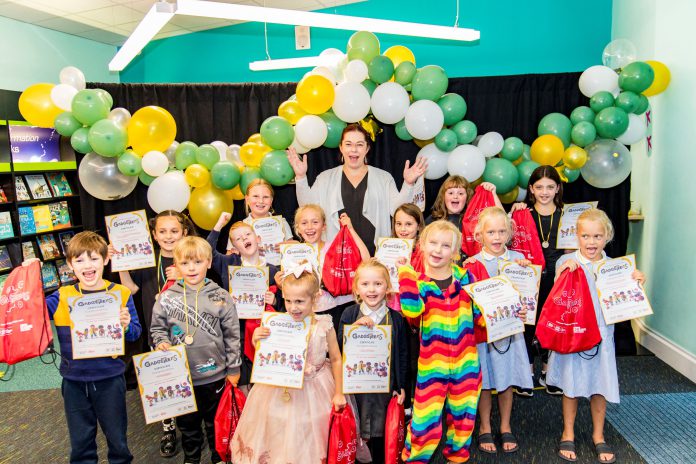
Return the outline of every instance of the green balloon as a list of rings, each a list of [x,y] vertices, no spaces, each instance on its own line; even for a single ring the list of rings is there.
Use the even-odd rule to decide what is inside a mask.
[[[435,136],[435,144],[441,151],[448,152],[452,151],[457,145],[457,136],[453,130],[447,129],[443,129]]]
[[[649,102],[648,98],[644,95],[639,93],[638,98],[639,96],[639,102],[634,112],[637,116],[638,115],[645,113],[649,107]]]
[[[340,120],[332,111],[328,111],[320,115],[320,117],[326,124],[328,132],[326,140],[323,145],[328,148],[338,148],[343,131],[347,125],[344,121]]]
[[[589,144],[593,142],[596,138],[596,130],[595,126],[591,123],[586,121],[582,121],[577,124],[573,126],[571,133],[572,142],[576,145],[580,147],[584,147]]]
[[[626,131],[629,122],[627,113],[623,109],[615,107],[610,107],[602,110],[596,116],[594,123],[598,135],[602,138],[608,138],[612,139],[618,137]]]
[[[141,157],[129,150],[121,155],[118,159],[117,166],[121,173],[127,176],[137,176],[142,172],[141,163]]]
[[[99,88],[95,88],[94,90],[98,93],[107,104],[109,108],[109,111],[113,106],[113,99],[111,95],[106,90]]]
[[[369,79],[367,79],[362,82],[362,84],[368,91],[370,96],[372,96],[372,95],[375,90],[377,86],[377,84],[373,81]]]
[[[467,108],[466,102],[461,95],[454,93],[447,93],[440,98],[437,102],[443,113],[444,117],[444,124],[447,126],[451,126],[462,120],[466,114]]]
[[[113,157],[118,156],[126,150],[128,139],[127,132],[125,128],[108,119],[103,119],[93,124],[88,133],[88,140],[94,152],[105,157]]]
[[[429,100],[436,101],[443,96],[447,89],[448,83],[448,78],[446,72],[439,66],[433,65],[429,65],[422,68],[418,69],[412,82],[412,94],[414,101],[421,100]]]
[[[282,186],[287,184],[294,176],[294,172],[288,160],[287,154],[282,150],[275,150],[268,153],[262,158],[260,168],[261,176],[273,186]]]
[[[501,195],[509,192],[514,189],[518,182],[519,176],[517,169],[510,161],[500,158],[491,158],[487,160],[483,176],[483,181],[490,182],[496,186],[496,193]]]
[[[613,106],[615,104],[615,100],[614,96],[611,92],[605,91],[601,91],[594,94],[590,99],[590,106],[593,111],[597,113],[603,109]]]
[[[501,153],[501,157],[510,161],[514,161],[518,159],[522,154],[524,150],[524,145],[521,139],[517,137],[510,137],[505,139],[503,147]]]
[[[254,179],[261,178],[261,173],[259,168],[251,167],[247,167],[241,175],[240,183],[239,181],[241,191],[245,194],[247,190],[248,186]]]
[[[80,152],[78,153],[86,154],[92,151],[92,147],[89,143],[88,134],[89,136],[89,128],[82,127],[74,131],[70,139],[71,145],[75,151]]]
[[[284,150],[292,144],[294,137],[294,130],[292,124],[284,118],[279,116],[273,116],[266,119],[262,124],[260,128],[260,133],[267,145],[275,150]]]
[[[102,119],[106,119],[109,114],[110,106],[101,93],[94,89],[86,89],[80,91],[73,97],[71,108],[73,117],[83,124],[89,126]]]
[[[411,83],[417,71],[415,64],[409,61],[404,61],[397,66],[394,72],[394,76],[395,82],[399,83],[400,85],[405,86]]]
[[[195,143],[188,141],[180,143],[175,152],[175,165],[177,170],[183,171],[192,164],[196,163],[196,157],[198,151],[198,147]]]
[[[398,138],[404,141],[408,141],[413,140],[412,136],[408,131],[405,125],[405,119],[404,119],[400,121],[395,125],[395,132]]]
[[[204,166],[209,170],[220,160],[220,155],[217,149],[213,146],[209,144],[204,144],[199,146],[195,157],[196,163],[200,164]]]
[[[563,168],[563,173],[566,177],[568,179],[567,183],[572,183],[578,179],[581,173],[580,169],[570,169],[566,167]]]
[[[532,160],[526,160],[517,165],[516,168],[518,172],[518,180],[517,184],[520,188],[527,189],[528,187],[530,177],[534,170],[540,166],[540,163]]]
[[[640,102],[640,98],[636,93],[629,91],[623,91],[618,96],[615,101],[615,105],[628,113],[633,113],[638,106]]]
[[[641,93],[650,87],[654,79],[654,70],[648,63],[637,61],[626,65],[621,71],[619,75],[619,85],[622,90],[632,91],[637,94]]]
[[[138,175],[139,180],[145,185],[148,186],[154,181],[155,177],[148,175],[145,171],[141,171]]]
[[[539,136],[548,134],[557,136],[563,143],[566,148],[570,145],[570,135],[572,127],[572,123],[568,117],[560,113],[550,113],[543,117],[539,123],[538,128],[538,134]]]
[[[390,58],[383,55],[377,55],[368,63],[368,74],[370,79],[376,83],[379,84],[389,81],[392,77],[394,73],[394,65]]]
[[[571,113],[570,118],[572,124],[575,125],[583,121],[589,122],[593,123],[596,113],[592,109],[586,106],[579,106],[574,109]]]
[[[66,137],[70,137],[76,130],[82,127],[82,124],[78,120],[74,118],[70,112],[64,112],[57,115],[54,121],[54,126],[57,132],[61,135]]]
[[[241,174],[239,168],[233,163],[229,161],[220,161],[213,166],[210,172],[212,184],[216,187],[223,190],[228,190],[233,188],[238,185],[241,178]]]
[[[457,136],[458,143],[459,145],[471,143],[477,136],[477,127],[472,121],[464,120],[457,123],[451,128]]]
[[[522,156],[523,160],[527,161],[531,160],[531,149],[530,145],[524,143]]]
[[[356,59],[360,59],[367,63],[380,53],[380,45],[379,40],[373,33],[366,31],[357,31],[350,38],[347,45],[347,55],[348,61]]]

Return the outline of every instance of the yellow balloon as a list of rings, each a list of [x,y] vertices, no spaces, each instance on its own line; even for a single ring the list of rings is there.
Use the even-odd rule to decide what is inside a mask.
[[[572,145],[566,149],[563,156],[563,162],[566,167],[570,169],[579,169],[584,166],[587,161],[587,152],[583,148],[573,145]]]
[[[514,202],[517,198],[519,192],[519,188],[520,187],[516,186],[509,192],[501,195],[499,194],[498,196],[502,204],[510,204]]]
[[[645,62],[650,65],[654,72],[654,79],[652,84],[642,94],[646,96],[653,96],[659,94],[667,88],[671,79],[671,74],[666,65],[658,61],[650,60],[646,60]]]
[[[321,114],[330,109],[334,101],[335,95],[334,85],[326,78],[320,75],[312,74],[302,79],[298,84],[296,92],[296,99],[301,108],[308,113],[313,114]]]
[[[20,112],[25,120],[31,124],[36,126],[48,128],[54,127],[54,121],[56,117],[64,111],[54,105],[50,95],[54,85],[49,83],[37,83],[26,88],[19,98],[18,104]]]
[[[278,111],[278,115],[288,120],[291,124],[295,125],[301,118],[307,114],[301,107],[297,101],[293,100],[289,100],[284,102],[279,106]]]
[[[241,160],[246,166],[251,167],[259,167],[262,159],[265,154],[263,151],[263,147],[257,143],[247,142],[240,147],[239,154]]]
[[[194,189],[191,195],[188,206],[189,214],[194,223],[203,229],[210,230],[214,227],[222,212],[227,212],[232,213],[233,209],[233,204],[225,195],[223,191],[209,184],[205,186]]]
[[[383,54],[392,61],[395,69],[399,64],[405,61],[409,61],[415,65],[416,63],[415,57],[412,51],[408,48],[400,45],[396,45],[389,48]]]
[[[567,183],[568,181],[568,179],[564,172],[564,166],[559,166],[555,167],[556,170],[557,171],[562,182]]]
[[[153,150],[156,151],[165,152],[174,141],[177,133],[176,123],[172,115],[166,109],[156,106],[148,106],[140,109],[133,114],[127,126],[128,138],[128,142],[132,147],[134,151],[141,155]]]
[[[209,183],[210,179],[210,173],[207,168],[202,165],[198,164],[192,164],[186,168],[185,173],[185,179],[187,183],[191,186],[195,188],[202,187]]]
[[[263,139],[260,133],[254,133],[256,134],[252,134],[248,139],[247,142],[254,143],[258,143],[263,141]]]
[[[433,139],[423,140],[417,139],[413,139],[414,143],[419,147],[422,148],[427,145],[433,142],[434,142],[434,137]]]
[[[224,191],[225,196],[230,200],[232,201],[237,200],[242,200],[246,197],[245,196],[241,189],[240,185],[239,184],[233,188],[229,190]]]
[[[554,166],[562,159],[564,152],[564,145],[560,138],[551,134],[546,134],[538,137],[532,144],[530,150],[531,159],[542,165],[547,165]]]

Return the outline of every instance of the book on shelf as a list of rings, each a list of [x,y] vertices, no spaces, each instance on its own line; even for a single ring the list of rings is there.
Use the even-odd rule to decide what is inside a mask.
[[[8,203],[8,199],[3,188],[0,185],[0,203]]]
[[[48,205],[50,212],[52,225],[54,230],[66,228],[71,226],[70,216],[67,201],[59,201],[61,202],[51,203]]]
[[[64,173],[47,173],[46,176],[53,192],[54,197],[69,196],[74,195],[71,188],[69,183],[66,178]]]
[[[13,266],[12,263],[7,246],[3,245],[0,248],[0,271],[10,270]]]
[[[73,283],[77,280],[72,270],[67,263],[65,259],[60,259],[56,261],[56,264],[61,285]]]
[[[30,241],[24,241],[26,242],[22,242],[22,249],[23,261],[34,258],[37,258],[34,246],[32,242]]]
[[[20,235],[27,235],[36,233],[36,229],[33,210],[31,207],[19,207],[18,209],[20,230]]]
[[[43,262],[41,265],[41,272],[43,287],[45,289],[53,287],[59,286],[59,280],[57,271],[55,265],[51,262]]]
[[[14,237],[14,232],[12,224],[11,215],[10,211],[0,212],[0,239],[10,238]]]
[[[31,200],[28,190],[25,183],[21,176],[17,176],[15,179],[15,183],[16,201],[24,201]]]
[[[40,233],[49,231],[53,230],[53,223],[51,219],[51,213],[49,205],[39,205],[32,207],[36,233]]]
[[[7,274],[0,275],[0,293],[1,293],[4,287],[5,282],[9,276],[9,273]]]
[[[55,241],[53,234],[48,234],[37,237],[39,249],[44,260],[48,260],[58,258],[61,256],[60,250],[58,246]]]
[[[33,199],[43,199],[52,198],[51,191],[43,175],[44,174],[34,174],[30,175],[25,175],[25,179],[30,193]]]
[[[59,240],[63,256],[64,255],[66,255],[67,247],[70,240],[75,234],[75,232],[71,231],[66,231],[68,232],[64,232],[58,233]]]

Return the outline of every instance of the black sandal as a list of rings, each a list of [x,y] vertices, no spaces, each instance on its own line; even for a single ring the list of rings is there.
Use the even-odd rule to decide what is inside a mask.
[[[166,458],[170,458],[174,456],[178,453],[176,431],[172,431],[170,432],[165,432],[162,436],[160,442],[160,455]]]
[[[519,449],[519,445],[517,440],[515,436],[510,432],[501,433],[501,439],[502,449],[504,453],[516,453]],[[505,448],[504,444],[514,444],[515,446],[509,450]]]
[[[575,444],[573,440],[564,440],[559,443],[559,447],[558,456],[562,459],[568,462],[577,462],[577,454]],[[561,453],[563,451],[571,452],[575,454],[574,458],[567,457]]]
[[[483,433],[478,436],[478,440],[479,444],[478,447],[479,451],[489,454],[497,454],[497,445],[494,450],[489,450],[481,447],[482,444],[493,444],[495,447],[495,442],[492,433]]]
[[[604,464],[610,464],[616,462],[616,457],[614,452],[610,446],[606,442],[594,443],[597,459],[598,462]],[[609,460],[601,460],[600,457],[601,454],[611,454],[612,458]]]

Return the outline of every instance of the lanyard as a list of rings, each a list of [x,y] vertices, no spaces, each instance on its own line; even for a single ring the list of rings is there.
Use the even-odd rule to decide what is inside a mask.
[[[161,258],[162,257],[161,252],[158,254],[157,269],[157,276],[158,294],[161,293],[161,282],[167,282],[166,274],[163,268],[162,269]]]
[[[197,325],[193,333],[194,334],[189,334],[189,318],[186,293],[187,295],[187,287],[185,282],[183,282],[184,292],[184,296],[183,300],[185,315],[185,331],[187,340],[191,336],[191,342],[193,337],[198,329]],[[198,295],[200,291],[204,285],[201,285],[196,292],[194,308],[195,308],[195,321],[198,321],[198,314],[199,316],[198,307]]]

